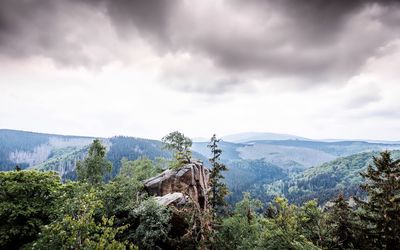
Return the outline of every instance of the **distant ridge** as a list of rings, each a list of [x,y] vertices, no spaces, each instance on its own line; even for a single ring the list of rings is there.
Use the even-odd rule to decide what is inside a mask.
[[[243,132],[245,133],[240,133],[224,136],[222,138],[224,141],[240,143],[253,141],[268,140],[310,140],[310,139],[298,136],[287,134],[272,133],[264,132]]]
[[[59,137],[78,138],[98,138],[103,139],[103,137],[86,136],[80,135],[59,134],[40,132],[38,132],[22,130],[8,129],[4,129],[0,128],[0,135],[4,134],[15,135],[29,135],[36,136],[34,135],[44,136]]]
[[[390,140],[379,140],[361,139],[321,139],[316,141],[329,142],[339,142],[348,141],[359,142],[363,142],[379,144],[400,144],[400,141]]]

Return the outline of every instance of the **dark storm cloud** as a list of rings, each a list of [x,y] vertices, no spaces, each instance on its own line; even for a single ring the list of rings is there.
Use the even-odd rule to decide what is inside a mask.
[[[104,63],[115,58],[102,58],[97,62],[99,58],[91,56],[87,52],[100,36],[107,36],[107,34],[101,34],[101,27],[108,22],[101,22],[97,24],[90,23],[91,19],[96,18],[103,21],[99,16],[106,18],[122,39],[134,36],[143,36],[155,46],[159,46],[159,40],[164,45],[168,37],[166,25],[170,15],[169,10],[173,8],[175,0],[167,1],[159,1],[155,0],[145,1],[115,0],[1,0],[0,4],[0,56],[14,58],[23,58],[33,56],[44,56],[52,59],[57,63],[70,66],[77,65],[89,66]],[[107,54],[113,53],[113,48],[108,48]],[[102,46],[100,40],[98,46]]]
[[[89,59],[82,52],[82,44],[76,41],[69,39],[70,34],[72,34],[74,27],[69,26],[66,22],[68,18],[74,19],[78,13],[74,13],[77,7],[70,4],[64,5],[62,1],[54,0],[23,0],[19,1],[9,0],[1,0],[0,5],[0,56],[18,59],[33,56],[44,56],[52,59],[57,63],[71,65],[78,64],[87,65]]]
[[[365,60],[376,52],[375,50],[394,38],[399,37],[399,6],[396,1],[347,1],[343,0],[331,1],[322,0],[292,1],[288,0],[278,1],[238,1],[236,8],[248,14],[260,15],[262,21],[258,24],[262,27],[275,12],[285,18],[283,23],[269,29],[262,29],[254,39],[250,40],[240,30],[228,36],[222,36],[217,33],[216,37],[208,37],[200,41],[198,45],[221,65],[234,71],[256,71],[269,76],[285,74],[312,77],[316,80],[338,76],[347,76],[354,73]],[[362,11],[369,7],[372,12],[381,7],[382,13],[371,14],[359,23],[351,20]],[[365,31],[367,25],[374,22],[383,26],[379,30]]]
[[[188,52],[195,56],[211,60],[216,68],[225,75],[215,77],[215,90],[228,89],[229,82],[235,85],[239,82],[246,82],[248,78],[293,77],[309,79],[310,85],[328,81],[335,82],[355,74],[367,59],[375,54],[378,48],[399,37],[400,29],[400,9],[398,1],[346,0],[266,0],[222,1],[222,7],[213,1],[209,1],[210,9],[203,10],[197,6],[200,2],[169,0],[148,0],[144,1],[118,0],[1,0],[0,5],[0,54],[4,57],[25,57],[39,55],[53,59],[57,63],[72,65],[87,65],[108,63],[118,56],[111,47],[106,47],[105,55],[99,58],[88,53],[88,48],[94,44],[101,31],[93,32],[92,28],[99,28],[94,25],[87,25],[89,15],[100,15],[106,18],[118,35],[119,39],[126,40],[137,37],[148,42],[161,57],[166,53]],[[74,26],[78,29],[87,29],[88,36],[71,38],[75,31]],[[210,89],[202,86],[195,88],[193,83],[181,89]],[[241,79],[233,81],[219,79]],[[135,49],[134,46],[126,49]]]
[[[167,0],[169,1],[161,0],[139,1],[125,0],[108,0],[106,4],[108,12],[117,29],[122,33],[129,31],[129,27],[135,27],[146,35],[150,35],[153,39],[157,39],[159,41],[167,42],[169,38],[168,29],[168,21],[174,15],[173,11],[176,6],[177,2],[176,0]]]

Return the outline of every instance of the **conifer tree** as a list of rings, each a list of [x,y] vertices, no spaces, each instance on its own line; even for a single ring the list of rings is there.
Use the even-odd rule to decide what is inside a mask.
[[[226,165],[220,163],[220,157],[222,150],[217,146],[221,139],[217,139],[216,135],[214,134],[211,139],[209,145],[207,145],[211,150],[211,157],[209,160],[212,167],[210,173],[210,184],[211,188],[209,196],[210,198],[210,204],[212,209],[213,219],[218,214],[223,213],[224,209],[226,205],[225,197],[228,193],[228,189],[226,185],[222,180],[225,177],[222,175],[222,171],[228,171]]]
[[[397,249],[400,245],[400,162],[392,160],[390,152],[384,151],[377,157],[373,157],[373,166],[369,165],[366,172],[360,173],[366,182],[360,187],[368,193],[368,201],[357,200],[361,208],[359,213],[362,224],[362,234],[366,236],[366,240],[369,244],[368,248],[373,249]]]
[[[352,210],[341,191],[338,196],[333,202],[334,204],[329,214],[328,223],[330,227],[329,231],[331,248],[338,249],[353,249],[356,244],[354,233],[355,227],[355,223]]]
[[[82,161],[77,161],[77,172],[78,180],[87,182],[92,185],[96,185],[102,183],[106,174],[111,172],[112,166],[111,162],[105,159],[106,153],[106,147],[102,145],[99,139],[95,139],[89,148],[89,152],[87,157]]]

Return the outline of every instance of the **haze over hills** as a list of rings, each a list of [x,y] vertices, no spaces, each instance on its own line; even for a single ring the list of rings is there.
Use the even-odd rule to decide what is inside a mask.
[[[219,144],[222,150],[221,161],[229,166],[229,171],[225,174],[227,183],[232,193],[229,199],[233,204],[239,200],[243,191],[250,191],[257,197],[271,198],[265,195],[266,190],[273,194],[279,194],[291,197],[314,197],[325,191],[335,193],[340,185],[344,186],[348,184],[343,178],[347,179],[351,176],[357,176],[361,166],[365,167],[365,162],[379,151],[386,150],[400,150],[400,144],[373,143],[362,141],[335,141],[329,142],[312,140],[297,136],[268,133],[244,133],[225,137]],[[82,159],[86,156],[89,145],[94,138],[90,137],[55,135],[12,130],[0,129],[0,170],[5,171],[14,169],[17,164],[22,168],[37,169],[45,171],[52,170],[57,171],[63,179],[76,179],[75,169],[77,161]],[[111,175],[115,176],[119,172],[122,158],[134,160],[144,156],[154,161],[158,158],[171,158],[171,153],[163,149],[161,141],[133,137],[118,136],[114,137],[101,139],[107,148],[107,158],[114,166]],[[207,166],[211,151],[207,146],[208,142],[193,142],[192,151],[193,157],[202,160]],[[319,179],[325,179],[335,187],[331,190],[324,186],[319,192],[315,192],[314,187],[311,191],[304,188],[308,180],[312,183]],[[328,174],[322,170],[329,166],[340,166],[342,162],[349,162],[346,157],[359,159],[358,154],[366,156],[362,163],[349,166],[350,171],[340,167],[329,167],[333,170]],[[312,175],[317,177],[309,178],[311,171],[315,173],[323,173]],[[357,183],[358,179],[352,178],[352,183]],[[240,142],[230,142],[225,139]],[[290,193],[286,187],[291,187]],[[297,192],[299,187],[303,192]],[[312,188],[314,184],[310,184]]]
[[[243,132],[245,133],[240,133],[223,136],[222,139],[226,141],[239,143],[241,142],[245,142],[263,140],[309,140],[309,139],[302,137],[293,135],[285,134],[274,133],[262,132]]]
[[[239,160],[254,160],[261,159],[285,169],[304,169],[330,161],[337,158],[362,152],[400,149],[400,144],[374,143],[362,141],[334,141],[330,142],[307,139],[299,136],[269,133],[242,133],[233,135],[223,136],[220,145],[224,152],[221,157],[224,162]],[[50,159],[59,159],[80,152],[88,146],[94,138],[92,137],[56,135],[4,129],[0,129],[0,164],[4,170],[19,164],[23,167],[31,167],[42,166]],[[110,138],[102,138],[110,153],[128,151],[111,160],[119,163],[118,157],[134,158],[144,154],[150,158],[169,155],[162,150],[160,141],[133,137],[118,136]],[[207,161],[209,154],[206,142],[194,142],[192,149],[197,157]]]

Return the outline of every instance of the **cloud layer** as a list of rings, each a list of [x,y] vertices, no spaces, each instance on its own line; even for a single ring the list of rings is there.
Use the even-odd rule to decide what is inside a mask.
[[[4,0],[0,4],[0,53],[3,58],[22,58],[36,56],[49,58],[57,64],[71,66],[100,67],[116,61],[136,61],[141,59],[130,55],[130,51],[141,50],[144,44],[151,49],[154,57],[162,60],[172,56],[177,60],[184,55],[190,56],[184,63],[175,63],[175,69],[169,65],[161,69],[162,76],[167,78],[171,85],[185,90],[218,92],[228,90],[229,84],[249,83],[257,79],[268,83],[270,78],[281,78],[292,79],[303,87],[331,83],[339,83],[357,73],[369,57],[376,55],[382,47],[400,36],[400,6],[396,1],[334,0],[289,1],[256,0],[242,1],[206,1],[154,0],[142,1],[120,0],[26,0],[22,1]],[[199,82],[198,75],[210,74],[208,83]],[[178,72],[197,71],[190,80]],[[188,70],[187,64],[196,66]]]
[[[400,4],[398,0],[216,0],[189,1],[182,0],[0,0],[0,107],[1,127],[43,130],[50,132],[107,135],[122,133],[158,138],[170,130],[181,129],[195,136],[207,136],[214,132],[225,134],[252,130],[299,134],[305,137],[367,137],[379,139],[398,136],[400,77]],[[218,129],[202,121],[209,118],[219,125]],[[26,117],[14,116],[23,113]],[[205,125],[199,129],[199,122]]]

